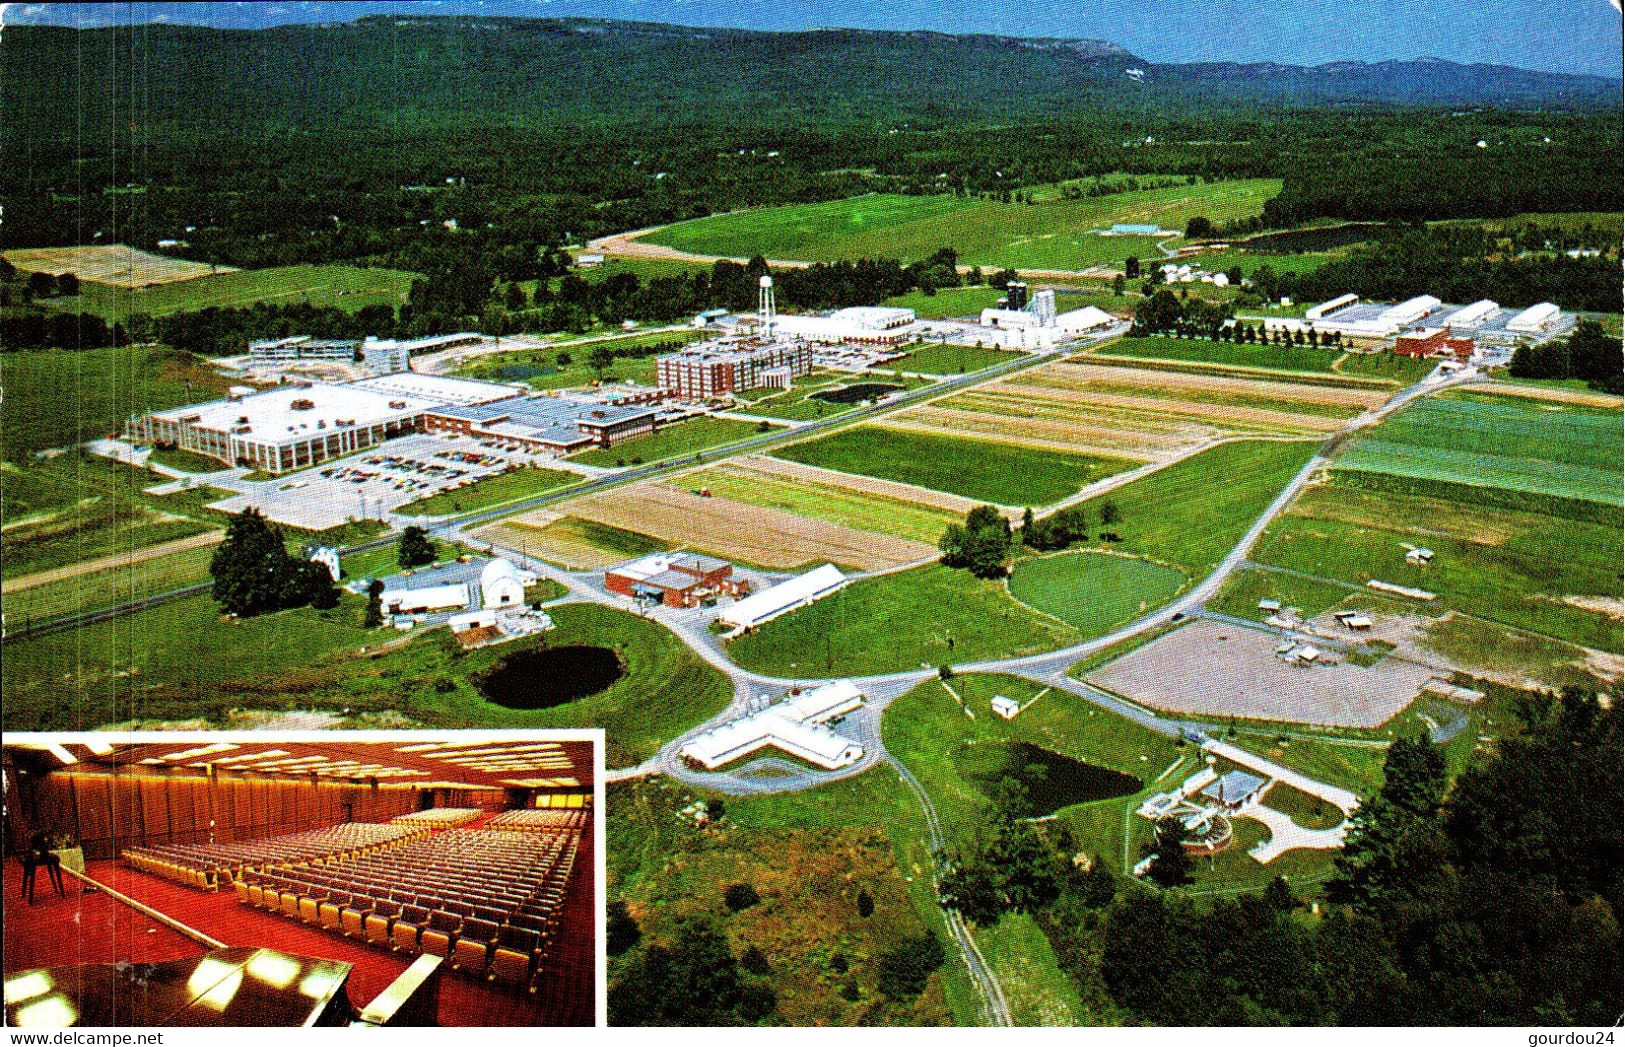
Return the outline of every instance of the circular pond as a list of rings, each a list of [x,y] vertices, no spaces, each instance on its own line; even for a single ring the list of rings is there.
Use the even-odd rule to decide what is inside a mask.
[[[542,709],[561,705],[605,690],[624,675],[625,668],[616,652],[608,648],[582,645],[517,650],[472,680],[476,688],[489,702],[511,709]]]
[[[809,399],[816,399],[835,404],[850,404],[877,399],[882,396],[901,390],[903,386],[881,383],[860,383],[832,389],[811,393]]]

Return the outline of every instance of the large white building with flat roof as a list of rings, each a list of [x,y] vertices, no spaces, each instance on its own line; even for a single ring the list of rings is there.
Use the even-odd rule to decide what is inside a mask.
[[[830,771],[850,766],[863,758],[865,750],[860,743],[833,730],[828,723],[862,707],[863,695],[851,681],[835,681],[724,724],[688,740],[679,750],[677,755],[692,766],[712,771],[771,747]]]

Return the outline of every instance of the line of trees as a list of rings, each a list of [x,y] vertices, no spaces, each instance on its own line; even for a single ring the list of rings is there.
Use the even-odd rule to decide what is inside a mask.
[[[1507,371],[1514,377],[1551,380],[1580,379],[1599,391],[1620,394],[1625,385],[1621,341],[1608,336],[1597,321],[1581,320],[1568,339],[1536,346],[1520,346],[1513,355]]]

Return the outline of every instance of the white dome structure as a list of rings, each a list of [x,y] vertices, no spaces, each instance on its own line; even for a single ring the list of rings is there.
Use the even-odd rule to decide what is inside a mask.
[[[487,564],[481,574],[482,607],[486,609],[501,607],[516,607],[524,604],[524,585],[514,564],[506,559],[494,559]]]

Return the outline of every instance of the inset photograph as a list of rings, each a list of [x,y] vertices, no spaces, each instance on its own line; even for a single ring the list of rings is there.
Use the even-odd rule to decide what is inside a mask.
[[[4,994],[7,1024],[14,1027],[121,1026],[588,1026],[597,1020],[602,893],[596,818],[603,745],[598,732],[305,737],[16,735],[4,746]]]

